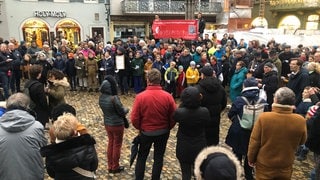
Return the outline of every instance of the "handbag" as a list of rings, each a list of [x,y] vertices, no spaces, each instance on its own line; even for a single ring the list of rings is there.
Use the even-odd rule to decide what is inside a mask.
[[[267,95],[264,89],[264,88],[263,86],[260,90],[259,94],[259,98],[264,99],[266,102],[267,98]]]
[[[129,128],[129,122],[125,115],[123,116],[119,113],[116,107],[115,108],[114,96],[112,96],[111,99],[113,106],[115,110],[122,118],[124,123],[124,127],[127,128]]]

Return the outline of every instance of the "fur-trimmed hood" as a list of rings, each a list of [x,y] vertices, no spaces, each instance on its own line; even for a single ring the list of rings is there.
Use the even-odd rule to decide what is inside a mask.
[[[217,146],[212,146],[202,150],[198,155],[195,161],[195,167],[194,172],[197,180],[201,180],[206,179],[206,180],[213,179],[229,179],[242,180],[243,178],[243,169],[239,162],[237,158],[232,152],[233,151],[229,150],[225,147]],[[219,168],[216,167],[219,166]]]
[[[52,82],[54,86],[59,86],[60,85],[65,87],[69,87],[69,83],[66,77],[62,78],[64,79],[58,80],[53,80]]]

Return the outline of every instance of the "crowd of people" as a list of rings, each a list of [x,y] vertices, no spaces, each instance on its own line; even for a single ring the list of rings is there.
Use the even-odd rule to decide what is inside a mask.
[[[246,179],[290,179],[295,155],[299,161],[305,160],[309,149],[315,153],[315,167],[314,176],[320,177],[320,148],[317,136],[320,128],[317,121],[320,117],[319,99],[320,77],[320,48],[299,46],[294,48],[287,44],[280,44],[271,39],[267,44],[260,44],[258,40],[247,41],[242,39],[238,42],[232,33],[226,34],[219,40],[215,32],[210,37],[208,33],[194,41],[186,41],[182,39],[140,39],[136,36],[128,37],[126,41],[117,39],[105,45],[92,39],[79,43],[77,47],[70,47],[66,40],[56,41],[51,45],[46,41],[40,49],[34,41],[29,45],[22,41],[18,43],[14,38],[0,43],[0,73],[3,100],[7,101],[7,108],[0,120],[0,136],[17,131],[25,132],[28,143],[28,133],[37,134],[34,141],[41,150],[36,158],[46,157],[46,166],[49,176],[59,179],[86,177],[92,179],[97,168],[98,160],[94,147],[95,141],[88,133],[86,129],[77,119],[74,110],[67,105],[64,98],[67,90],[92,93],[100,92],[99,105],[103,113],[104,124],[108,137],[107,159],[109,173],[120,173],[126,169],[119,162],[126,119],[129,109],[123,106],[118,91],[124,96],[134,94],[135,99],[129,120],[139,132],[139,148],[135,170],[135,179],[144,179],[145,166],[151,146],[154,146],[154,159],[151,179],[160,179],[164,155],[171,128],[178,124],[176,156],[179,161],[183,179],[191,179],[194,168],[196,177],[207,179],[214,177],[231,177],[235,180],[242,171],[237,165],[243,164],[243,175]],[[244,129],[241,125],[244,105],[248,102],[253,105],[258,102],[264,104],[264,113],[259,115],[252,129]],[[228,95],[231,103],[228,117],[232,122],[225,142],[231,149],[220,147],[216,149],[209,147],[221,144],[219,136],[221,112],[227,107]],[[18,117],[11,121],[20,121],[29,124],[15,130],[7,122],[12,113]],[[45,142],[43,128],[46,128],[50,118],[55,121],[50,129],[50,146]],[[227,174],[216,169],[216,161],[225,165]],[[7,177],[9,170],[0,171],[0,177]],[[42,164],[37,173],[44,174]],[[7,147],[0,146],[0,151],[5,152]],[[176,108],[176,98],[182,101]],[[267,95],[260,101],[262,91]],[[195,163],[199,153],[199,162]],[[66,171],[61,167],[68,166]],[[20,87],[23,80],[24,88]],[[68,154],[60,152],[67,150]],[[27,113],[27,116],[18,115]]]

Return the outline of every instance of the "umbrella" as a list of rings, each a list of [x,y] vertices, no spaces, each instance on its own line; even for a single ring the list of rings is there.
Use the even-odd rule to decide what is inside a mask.
[[[130,161],[130,167],[131,167],[134,161],[135,160],[138,153],[140,141],[140,135],[137,135],[133,140],[131,144],[131,148]]]

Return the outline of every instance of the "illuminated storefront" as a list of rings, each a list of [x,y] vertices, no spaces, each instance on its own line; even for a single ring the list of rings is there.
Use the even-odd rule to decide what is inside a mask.
[[[71,46],[72,45],[78,44],[81,40],[80,33],[80,29],[81,31],[79,24],[72,20],[63,20],[59,21],[56,27],[56,37],[59,37],[61,40],[62,38],[68,40]]]
[[[31,44],[31,41],[35,41],[37,43],[38,47],[42,47],[44,41],[48,41],[49,39],[49,28],[47,24],[43,21],[39,19],[30,19],[25,22],[22,27],[23,37],[24,41],[25,41],[29,44]]]

